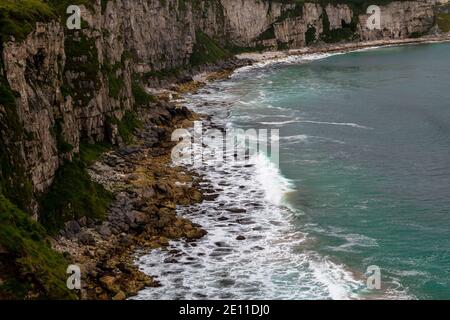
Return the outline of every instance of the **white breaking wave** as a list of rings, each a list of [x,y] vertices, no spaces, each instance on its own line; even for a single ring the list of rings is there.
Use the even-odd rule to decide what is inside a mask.
[[[232,77],[241,73],[244,73],[256,69],[265,69],[268,67],[278,65],[297,64],[311,62],[328,58],[334,56],[342,55],[353,52],[362,52],[376,49],[381,48],[381,46],[370,46],[372,47],[361,48],[348,51],[346,50],[336,52],[328,53],[319,53],[292,55],[286,57],[281,57],[270,59],[239,68],[233,73]],[[394,45],[383,45],[383,47],[399,46],[399,43]]]
[[[280,137],[280,140],[287,141],[295,141],[293,142],[300,141],[307,141],[310,137],[310,136],[302,134],[298,134],[300,135],[286,136]]]
[[[293,144],[301,142],[303,143],[311,140],[320,141],[330,142],[338,144],[345,144],[345,142],[343,141],[330,138],[323,137],[317,136],[312,136],[303,134],[299,134],[299,135],[288,136],[284,136],[280,137],[280,141],[283,141],[283,145]],[[293,160],[294,162],[297,160]]]
[[[369,130],[373,130],[373,128],[362,125],[361,125],[354,123],[329,122],[323,121],[303,120],[298,119],[294,120],[281,121],[265,122],[259,122],[260,124],[267,125],[273,125],[278,126],[295,123],[306,123],[324,125],[325,125],[346,126],[356,128]]]
[[[178,209],[179,214],[203,226],[209,232],[204,238],[193,244],[180,241],[172,242],[167,250],[154,250],[138,259],[138,264],[143,271],[158,278],[163,286],[159,288],[151,288],[141,292],[135,299],[348,299],[357,298],[355,292],[361,288],[363,284],[354,279],[349,271],[314,252],[303,250],[307,235],[294,227],[291,220],[297,213],[284,205],[284,195],[292,190],[292,186],[264,156],[258,156],[254,166],[244,168],[225,164],[221,168],[200,170],[218,194],[218,199],[191,207]]]
[[[373,128],[361,125],[354,123],[349,123],[331,122],[318,121],[306,120],[300,120],[297,122],[302,123],[321,124],[326,125],[345,126],[362,129],[373,130]]]
[[[293,191],[292,183],[281,175],[278,167],[271,162],[266,156],[260,154],[256,156],[255,166],[256,168],[256,179],[260,184],[265,193],[266,199],[271,203],[279,206],[283,205],[284,198],[287,193]]]
[[[236,70],[231,77],[256,69],[265,69],[270,66],[292,64],[296,64],[315,61],[318,60],[325,59],[329,57],[334,56],[345,54],[344,52],[337,52],[333,53],[319,53],[300,55],[293,55],[285,57],[280,58],[276,58],[263,61],[247,66],[242,67]]]
[[[325,261],[321,263],[318,263],[314,261],[311,261],[312,267],[314,274],[321,282],[325,284],[331,298],[335,300],[347,300],[353,298],[357,298],[356,294],[349,294],[348,288],[352,286],[356,288],[361,287],[361,283],[355,279],[353,275],[339,266],[330,261]],[[344,283],[346,284],[345,286],[341,285]]]
[[[291,209],[285,199],[286,194],[294,191],[294,186],[265,155],[258,155],[247,164],[241,166],[234,163],[224,163],[218,167],[210,165],[203,166],[199,171],[206,181],[207,194],[214,194],[217,199],[189,207],[178,207],[178,214],[201,225],[208,233],[205,237],[194,243],[179,241],[171,242],[167,249],[154,250],[138,258],[137,263],[141,270],[157,278],[163,286],[159,288],[151,288],[141,291],[135,299],[349,299],[358,298],[357,292],[364,288],[364,283],[356,279],[351,272],[316,252],[306,249],[305,243],[309,236],[297,227],[293,220],[298,218],[304,213]],[[214,125],[229,127],[227,108],[212,101],[225,101],[219,96],[227,91],[222,89],[206,95],[187,97],[187,103],[197,112],[206,113],[214,118]],[[208,108],[195,107],[200,106],[205,102],[209,102]]]
[[[167,249],[154,250],[139,257],[136,262],[144,272],[157,277],[163,287],[144,290],[134,299],[357,299],[367,293],[364,281],[354,275],[350,270],[313,250],[305,244],[312,239],[298,223],[303,213],[290,208],[285,198],[287,194],[295,191],[293,183],[282,175],[279,169],[265,155],[259,155],[248,165],[224,164],[219,167],[211,165],[201,168],[199,173],[205,177],[207,193],[215,195],[216,199],[189,207],[177,208],[178,214],[203,226],[209,232],[204,238],[194,243],[179,241],[171,242]],[[240,100],[239,92],[228,81],[206,87],[199,94],[187,96],[184,102],[197,112],[212,116],[215,125],[231,128],[229,108],[236,104],[251,106],[264,99],[264,93],[259,92],[257,99],[245,102]],[[256,68],[265,68],[270,65],[301,63],[325,58],[342,53],[295,56],[265,62],[237,70],[232,78]],[[354,234],[349,235],[335,230],[346,243],[334,249],[340,251],[349,251],[364,247],[377,247],[377,242],[373,239]],[[287,121],[260,122],[260,124],[280,126],[292,123],[305,123],[344,126],[367,130],[371,128],[361,124],[295,119]],[[340,141],[303,135],[279,137],[288,142],[304,141],[313,138],[345,143]],[[380,297],[410,298],[406,292],[400,296],[401,285],[391,291],[380,293]],[[203,109],[206,102],[208,107]]]
[[[297,120],[288,120],[286,121],[281,121],[265,122],[259,122],[260,124],[267,125],[282,125],[295,123],[299,123],[299,121]]]

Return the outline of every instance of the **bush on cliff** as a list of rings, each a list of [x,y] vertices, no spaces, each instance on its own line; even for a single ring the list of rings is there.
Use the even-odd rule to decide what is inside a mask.
[[[33,30],[37,21],[47,21],[56,17],[52,9],[44,2],[40,0],[2,0],[0,3],[0,37],[2,41],[8,40],[8,37],[12,36],[19,40],[25,38],[27,34]]]
[[[41,222],[50,234],[54,234],[61,229],[66,221],[87,217],[100,220],[106,216],[107,209],[113,198],[112,194],[106,190],[99,184],[91,180],[86,168],[85,164],[81,159],[76,159],[72,162],[66,163],[57,171],[55,179],[50,190],[47,194],[41,201],[42,212],[41,217]]]
[[[191,65],[196,66],[209,63],[213,63],[230,58],[231,54],[217,43],[201,31],[196,31],[196,42],[194,48],[193,54],[191,55],[190,62]]]
[[[22,151],[18,142],[25,140],[25,134],[19,116],[17,112],[16,101],[18,94],[11,89],[3,74],[0,74],[0,144],[0,186],[4,195],[16,204],[21,209],[28,210],[31,202],[32,194],[32,187],[26,176],[24,165],[22,160]],[[4,70],[2,59],[0,55],[0,70]]]
[[[450,32],[450,14],[443,13],[439,13],[437,16],[437,24],[441,31],[444,32]]]
[[[3,196],[0,189],[0,299],[76,299],[75,295],[66,288],[66,270],[68,263],[62,255],[52,250],[43,227],[38,223],[32,220],[29,215],[20,210]]]
[[[135,100],[135,105],[139,107],[144,107],[148,105],[148,104],[156,101],[154,96],[153,96],[146,91],[143,87],[141,83],[141,79],[136,75],[135,74],[132,84],[132,90],[133,96]]]

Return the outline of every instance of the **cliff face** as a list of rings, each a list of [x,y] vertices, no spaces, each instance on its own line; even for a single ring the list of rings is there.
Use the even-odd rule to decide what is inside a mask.
[[[52,175],[59,166],[59,159],[56,140],[51,130],[55,125],[56,119],[61,119],[62,130],[67,140],[74,145],[78,145],[78,136],[72,132],[77,131],[73,116],[73,106],[69,103],[65,103],[60,90],[62,83],[62,72],[64,56],[64,34],[60,24],[56,23],[38,24],[35,31],[22,43],[12,42],[6,45],[3,51],[4,68],[11,89],[20,94],[16,100],[18,117],[23,124],[24,132],[20,155],[24,157],[15,161],[24,161],[33,185],[37,191],[42,191],[51,184]]]
[[[394,39],[405,38],[413,36],[419,36],[427,33],[433,25],[435,16],[433,7],[431,4],[435,2],[420,1],[415,2],[397,2],[391,3],[382,8],[381,30],[373,30],[371,31],[365,28],[367,21],[367,16],[363,15],[359,16],[359,22],[358,31],[361,40],[374,40],[382,38],[390,38]]]
[[[137,103],[136,95],[142,88],[142,76],[189,66],[199,45],[206,51],[213,45],[220,45],[231,50],[258,48],[298,48],[317,41],[368,40],[387,38],[403,38],[428,32],[434,24],[433,1],[395,2],[382,7],[382,31],[369,31],[365,26],[367,15],[355,13],[350,6],[343,4],[321,6],[315,3],[306,3],[302,6],[271,0],[183,0],[116,0],[104,1],[98,0],[88,9],[82,5],[83,31],[68,31],[58,22],[38,23],[35,29],[22,41],[5,41],[2,46],[2,74],[5,86],[14,97],[13,107],[0,104],[2,139],[2,150],[9,155],[2,160],[2,181],[12,185],[18,181],[30,181],[31,193],[35,195],[45,192],[50,186],[59,167],[79,152],[80,140],[91,143],[107,140],[119,144],[118,124],[124,115]],[[31,195],[27,203],[29,211],[37,213],[37,206]],[[15,170],[20,165],[22,180],[17,179],[17,172],[7,173],[6,166]],[[10,128],[12,116],[20,128]]]

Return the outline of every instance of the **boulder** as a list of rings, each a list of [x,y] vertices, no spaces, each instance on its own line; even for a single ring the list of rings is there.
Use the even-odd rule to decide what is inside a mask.
[[[104,223],[98,229],[99,234],[105,237],[108,237],[112,235],[111,229],[110,229],[108,224]]]
[[[84,231],[79,235],[78,240],[81,244],[86,245],[90,245],[94,246],[96,243],[94,236],[89,232],[88,231]]]
[[[121,300],[125,300],[126,298],[126,296],[124,292],[122,291],[120,291],[111,299],[116,301]]]
[[[78,222],[74,220],[72,220],[65,223],[65,229],[66,233],[74,235],[80,233],[81,229],[81,228]]]

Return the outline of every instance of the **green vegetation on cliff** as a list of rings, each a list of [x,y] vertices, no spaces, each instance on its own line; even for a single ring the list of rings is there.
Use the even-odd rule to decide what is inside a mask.
[[[113,199],[112,194],[106,190],[99,184],[91,180],[87,170],[86,164],[80,157],[72,161],[65,164],[57,171],[55,179],[50,190],[41,201],[42,213],[40,221],[51,234],[55,234],[63,227],[65,222],[71,220],[86,217],[99,220],[104,219],[109,205]]]
[[[26,37],[26,35],[34,29],[37,21],[44,22],[56,18],[55,12],[48,5],[48,4],[40,0],[2,0],[0,3],[0,35],[1,41],[7,41],[10,36],[12,36],[20,40]]]
[[[3,72],[3,61],[0,57],[0,144],[0,188],[3,189],[3,194],[16,204],[23,210],[29,210],[32,196],[32,186],[26,176],[23,161],[23,152],[17,142],[24,140],[24,130],[17,113],[16,104],[17,93],[12,90]],[[0,50],[2,46],[0,42]]]
[[[66,269],[69,264],[61,254],[57,253],[52,249],[44,229],[36,222],[32,221],[29,215],[20,210],[2,195],[0,191],[0,299],[76,299],[75,295],[66,288]]]
[[[155,101],[155,97],[148,93],[146,91],[143,87],[141,81],[142,83],[141,77],[137,75],[134,75],[132,83],[132,90],[133,96],[135,100],[135,104],[137,107],[141,107],[146,106],[150,103]]]
[[[61,154],[64,154],[72,151],[73,150],[73,146],[65,141],[62,130],[62,120],[60,119],[56,119],[54,125],[52,129],[53,133],[56,138],[58,152]]]
[[[124,115],[121,120],[116,119],[118,118],[112,117],[109,119],[110,123],[117,125],[118,131],[119,134],[125,144],[129,144],[133,143],[134,139],[134,131],[138,128],[142,127],[142,122],[138,119],[137,114],[133,111],[126,111]]]
[[[100,76],[100,65],[98,57],[98,51],[93,38],[89,38],[83,34],[83,31],[71,31],[67,30],[64,44],[66,55],[66,61],[64,79],[64,87],[67,93],[73,97],[75,105],[80,106],[86,106],[92,98],[101,85]],[[114,78],[111,86],[112,94],[118,94],[120,84]],[[112,69],[109,74],[113,76]]]
[[[100,156],[104,153],[112,149],[112,145],[108,143],[98,143],[94,144],[82,143],[80,146],[80,159],[88,166],[92,164],[99,159]]]
[[[437,24],[442,32],[450,32],[450,14],[444,13],[439,13],[437,16]]]
[[[83,5],[91,10],[96,1],[94,0],[43,0],[45,3],[46,1],[56,15],[57,14],[61,16],[66,14],[66,12],[67,8],[71,5]]]
[[[190,64],[194,66],[210,63],[213,63],[230,58],[231,54],[203,32],[197,30],[196,35],[196,40],[193,53],[190,59]]]
[[[113,65],[105,64],[102,67],[102,68],[106,77],[108,81],[109,89],[109,96],[118,99],[121,90],[124,85],[124,84],[123,80],[118,77],[117,74],[118,70],[124,67],[122,63],[117,63]]]
[[[65,288],[65,269],[67,262],[61,255],[53,251],[48,243],[47,234],[56,234],[66,221],[86,216],[95,220],[103,219],[113,198],[112,194],[90,178],[87,168],[103,152],[110,148],[108,144],[80,145],[80,154],[72,161],[65,163],[57,172],[50,191],[40,199],[41,212],[40,223],[32,221],[29,214],[33,212],[32,207],[33,191],[23,160],[26,155],[22,142],[28,137],[17,111],[17,93],[12,90],[3,72],[3,63],[0,63],[0,240],[0,298],[71,298],[75,297]],[[74,106],[86,107],[100,89],[103,81],[108,88],[109,96],[121,100],[125,82],[123,61],[113,65],[100,64],[99,51],[96,45],[97,35],[86,30],[76,31],[65,30],[65,51],[66,59],[61,90],[66,97],[70,95],[74,100]],[[0,52],[2,52],[2,44],[13,37],[17,40],[23,40],[35,27],[37,22],[59,21],[64,24],[67,6],[81,4],[93,9],[94,0],[0,0]],[[341,3],[349,4],[355,15],[351,23],[342,25],[342,29],[332,30],[326,12],[323,17],[324,32],[321,39],[316,39],[316,28],[310,25],[305,35],[308,46],[318,40],[333,42],[352,39],[356,31],[356,15],[361,13],[371,4],[385,5],[393,0],[264,0],[270,3],[279,2],[295,5],[284,11],[275,23],[302,15],[304,2],[317,2],[323,5]],[[250,48],[236,48],[231,45],[226,49],[220,44],[233,42],[229,38],[218,41],[198,29],[188,67],[215,63],[232,57],[230,51],[246,50]],[[196,10],[219,6],[216,18],[218,25],[226,25],[224,9],[218,0],[202,2],[198,0],[178,0],[176,10],[181,16],[191,7]],[[120,135],[125,143],[132,143],[134,130],[142,125],[133,110],[126,112],[120,122],[114,118],[109,120],[116,124]],[[140,77],[136,76],[130,84],[136,107],[146,107],[155,98],[146,92]],[[52,130],[60,157],[72,151],[74,147],[65,141],[62,123],[57,119]],[[440,14],[436,20],[442,31],[450,31],[450,19],[448,14]],[[272,24],[256,40],[275,39],[275,28]],[[149,76],[163,78],[169,75],[178,76],[177,69],[152,72]],[[278,43],[278,49],[288,49],[289,43]],[[101,8],[105,11],[107,0],[101,0]],[[250,50],[260,50],[265,49],[260,45]],[[160,0],[161,6],[166,6],[168,1]]]
[[[133,134],[134,130],[142,126],[142,124],[135,113],[130,111],[127,111],[120,122],[119,123],[118,128],[119,134],[122,138],[126,144],[130,144],[133,140]]]

